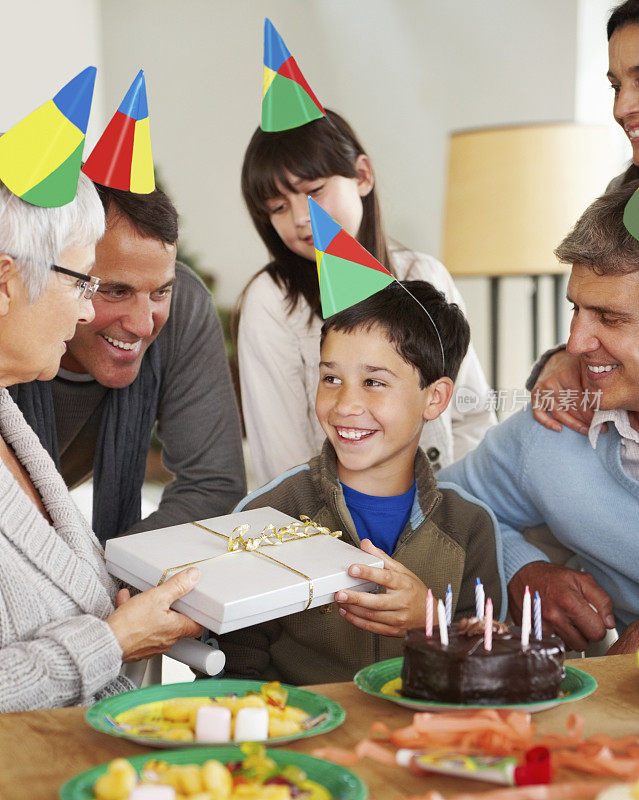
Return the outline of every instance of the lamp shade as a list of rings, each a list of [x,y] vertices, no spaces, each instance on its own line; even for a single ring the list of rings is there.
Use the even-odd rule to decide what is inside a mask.
[[[576,123],[559,123],[472,130],[451,134],[450,141],[443,252],[443,261],[452,274],[460,276],[502,276],[523,274],[530,275],[565,272],[570,266],[558,263],[553,252],[592,200],[601,194],[618,169],[618,161],[610,130],[605,126],[584,125]]]

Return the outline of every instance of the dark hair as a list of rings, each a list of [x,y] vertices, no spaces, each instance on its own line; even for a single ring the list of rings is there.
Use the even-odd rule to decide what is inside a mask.
[[[639,0],[627,0],[613,9],[608,20],[607,27],[607,38],[609,42],[615,31],[629,24],[639,24]],[[631,163],[624,174],[622,180],[622,185],[635,180],[639,178],[639,166]]]
[[[380,326],[403,359],[417,370],[420,376],[420,387],[424,388],[440,377],[448,377],[455,380],[470,343],[470,330],[467,320],[458,305],[448,302],[443,294],[426,281],[414,280],[401,282],[395,281],[387,287],[364,300],[330,317],[325,321],[321,331],[321,345],[330,330],[349,332],[362,327],[366,332]],[[444,364],[442,364],[442,352],[439,336],[444,350]],[[428,317],[419,303],[429,312],[432,322]],[[402,287],[406,288],[417,299],[418,303]],[[437,329],[439,337],[433,326],[433,322]]]
[[[245,153],[241,179],[242,193],[254,225],[273,259],[261,272],[267,271],[276,283],[285,290],[290,312],[302,296],[311,308],[310,322],[314,315],[320,316],[320,298],[316,266],[307,259],[292,252],[282,241],[270,222],[266,201],[279,194],[278,183],[290,190],[287,172],[303,180],[339,175],[350,178],[358,177],[355,161],[365,151],[349,124],[337,113],[326,109],[326,117],[291,130],[276,132],[265,132],[258,128],[253,135]],[[392,271],[375,185],[362,199],[363,215],[357,239],[374,257]]]
[[[178,238],[178,213],[170,198],[159,188],[148,194],[139,194],[127,191],[115,189],[96,183],[95,185],[103,205],[106,217],[110,211],[125,218],[140,236],[157,239],[166,244],[172,245],[176,243]]]
[[[623,221],[625,206],[639,187],[639,181],[626,183],[596,199],[583,213],[571,231],[556,249],[555,254],[560,262],[587,266],[599,275],[619,275],[639,271],[639,241],[632,236],[626,228]]]
[[[627,0],[613,9],[607,23],[607,39],[610,40],[614,32],[628,24],[639,23],[639,0]]]

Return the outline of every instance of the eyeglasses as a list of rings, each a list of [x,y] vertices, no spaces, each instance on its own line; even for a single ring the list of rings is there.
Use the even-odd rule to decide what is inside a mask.
[[[76,285],[77,299],[83,298],[87,300],[92,300],[98,290],[101,278],[76,272],[66,268],[55,265],[51,265],[51,270],[71,277],[76,279]]]

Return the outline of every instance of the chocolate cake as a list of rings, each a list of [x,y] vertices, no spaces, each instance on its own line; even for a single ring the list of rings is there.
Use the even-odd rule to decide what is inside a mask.
[[[556,699],[564,674],[563,663],[565,651],[562,641],[555,635],[546,636],[540,640],[531,639],[528,647],[522,648],[519,628],[509,628],[503,623],[493,623],[492,651],[484,650],[483,622],[471,617],[449,627],[449,645],[441,646],[438,629],[434,629],[432,637],[426,637],[424,629],[411,629],[405,636],[402,675],[402,693],[408,697],[451,703],[482,704],[513,704]]]

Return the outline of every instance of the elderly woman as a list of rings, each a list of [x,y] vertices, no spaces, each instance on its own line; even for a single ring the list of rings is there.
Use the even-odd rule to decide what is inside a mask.
[[[77,324],[90,322],[94,315],[91,300],[99,281],[87,275],[94,262],[95,242],[104,234],[104,211],[93,184],[81,173],[76,200],[61,208],[47,209],[28,205],[14,196],[0,182],[0,712],[90,703],[101,697],[132,688],[131,682],[120,674],[123,662],[137,660],[168,649],[181,637],[199,635],[200,626],[170,609],[170,605],[194,586],[199,574],[193,567],[159,587],[130,598],[127,590],[120,591],[107,573],[101,547],[74,504],[54,465],[5,389],[11,384],[53,377]]]

